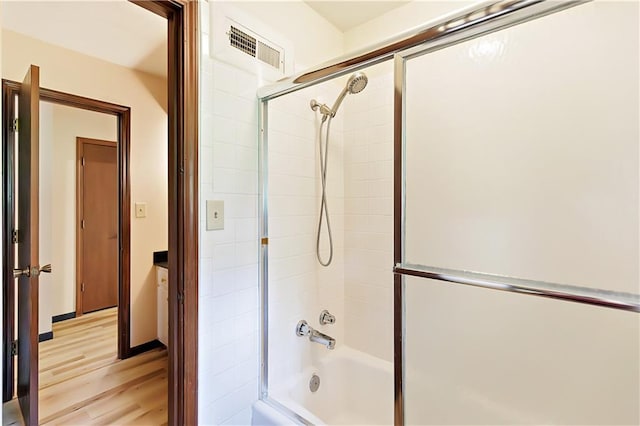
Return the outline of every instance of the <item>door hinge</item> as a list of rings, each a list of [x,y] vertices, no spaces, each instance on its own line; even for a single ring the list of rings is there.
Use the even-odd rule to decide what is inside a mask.
[[[18,352],[18,344],[17,340],[13,340],[11,344],[11,354],[12,356],[16,356]]]
[[[81,157],[81,165],[84,166],[85,166],[85,158],[83,157]]]
[[[12,242],[13,244],[17,244],[19,241],[19,231],[18,229],[14,229],[12,232]]]
[[[84,292],[85,290],[85,284],[83,283],[81,283],[81,292]]]
[[[17,118],[15,118],[12,123],[11,128],[12,132],[18,132],[19,128],[19,119]]]
[[[177,297],[179,303],[183,303],[184,301],[184,293],[182,292],[178,292]]]
[[[85,227],[85,221],[83,220],[81,220],[81,229],[84,229]]]

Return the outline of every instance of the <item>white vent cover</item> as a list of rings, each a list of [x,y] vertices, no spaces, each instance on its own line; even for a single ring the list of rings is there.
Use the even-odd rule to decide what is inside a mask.
[[[283,49],[275,46],[275,44],[265,40],[260,40],[257,35],[235,23],[231,21],[228,34],[229,42],[231,46],[283,72],[284,64],[284,60],[280,59],[285,55]]]
[[[212,32],[211,36],[212,56],[223,61],[258,75],[264,80],[275,81],[292,72],[292,49],[284,46],[290,46],[290,43],[268,30],[262,23],[242,14],[226,4],[223,10],[218,10],[212,16]],[[221,8],[219,4],[214,3],[213,9]]]

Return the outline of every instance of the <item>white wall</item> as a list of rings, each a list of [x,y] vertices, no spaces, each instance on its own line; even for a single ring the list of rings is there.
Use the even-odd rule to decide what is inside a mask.
[[[52,328],[52,316],[75,312],[76,284],[75,280],[76,272],[76,239],[76,136],[117,141],[117,119],[113,116],[93,112],[46,102],[40,102],[40,168],[39,172],[40,192],[39,212],[40,216],[40,264],[55,264],[51,274],[40,275],[39,334],[49,332]]]
[[[250,424],[250,405],[258,398],[258,327],[258,202],[256,89],[263,84],[256,76],[208,57],[210,8],[220,4],[201,2],[202,43],[201,72],[201,93],[200,196],[201,202],[199,333],[199,420],[201,424]],[[302,2],[240,2],[232,4],[246,14],[268,26],[271,31],[282,35],[294,43],[296,55],[296,69],[302,69],[300,63],[314,64],[342,54],[342,35]],[[206,232],[205,227],[205,204],[207,199],[221,199],[225,201],[225,230]]]
[[[231,6],[254,20],[264,23],[268,29],[267,33],[275,33],[281,35],[293,44],[295,59],[294,68],[296,73],[320,63],[341,55],[343,52],[344,38],[342,33],[303,2],[298,0],[284,2],[276,1],[223,1],[213,3],[220,7]]]
[[[168,152],[167,147],[166,80],[119,66],[4,30],[2,48],[3,78],[21,81],[28,66],[32,63],[41,66],[41,83],[43,87],[124,105],[131,106],[131,195],[132,199],[131,240],[131,345],[138,345],[156,338],[156,304],[148,302],[156,300],[156,289],[152,252],[168,248],[167,203],[167,180]],[[136,201],[147,202],[147,219],[134,218],[133,206]]]
[[[50,146],[46,146],[41,131],[41,153],[43,148],[50,150],[51,155],[47,156],[41,155],[41,165],[48,164],[51,169],[49,178],[54,196],[49,210],[41,210],[41,216],[49,216],[50,228],[41,228],[41,244],[45,237],[48,229],[51,240],[52,253],[46,257],[41,257],[41,262],[50,262],[56,266],[50,276],[53,292],[47,302],[51,307],[51,316],[74,312],[76,308],[76,263],[75,259],[76,237],[76,137],[81,137],[113,141],[117,141],[117,118],[113,116],[54,104],[46,104],[52,109],[53,131]]]
[[[53,241],[52,214],[52,204],[54,187],[52,183],[52,172],[54,165],[51,160],[54,152],[54,128],[53,108],[51,104],[40,102],[40,140],[39,189],[39,230],[40,234],[39,247],[39,256],[41,265],[52,262],[53,252],[52,247]],[[52,330],[51,320],[53,308],[51,301],[56,292],[54,288],[54,274],[42,274],[39,278],[39,334],[48,332]]]
[[[345,52],[350,52],[382,41],[433,20],[455,12],[477,2],[456,0],[450,1],[409,1],[406,5],[391,10],[387,13],[344,32],[344,40]]]

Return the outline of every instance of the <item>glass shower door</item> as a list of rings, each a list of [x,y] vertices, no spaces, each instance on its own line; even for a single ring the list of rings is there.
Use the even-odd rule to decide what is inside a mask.
[[[640,420],[640,328],[637,311],[639,278],[639,83],[638,3],[591,3],[406,60],[404,93],[405,139],[404,266],[426,272],[436,279],[404,277],[404,327],[403,392],[405,424],[638,424]],[[548,292],[575,292],[574,301],[611,297],[610,307],[626,307],[627,311],[518,294],[535,292],[536,285]]]

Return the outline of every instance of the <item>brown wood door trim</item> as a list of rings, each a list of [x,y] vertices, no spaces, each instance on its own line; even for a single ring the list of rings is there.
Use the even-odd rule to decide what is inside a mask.
[[[84,235],[83,233],[82,222],[84,215],[82,199],[83,189],[83,168],[82,159],[84,156],[84,146],[88,144],[114,147],[117,151],[118,147],[117,142],[87,138],[83,137],[76,137],[76,194],[75,198],[76,202],[76,317],[82,316],[84,311],[83,304],[83,294],[81,286],[84,281],[83,266]],[[120,198],[117,205],[121,204]],[[127,352],[132,351],[130,347]]]
[[[169,144],[169,327],[169,425],[196,425],[198,409],[198,233],[198,61],[199,54],[198,27],[198,0],[129,0],[140,6],[168,19],[168,70],[169,90],[168,94]]]

